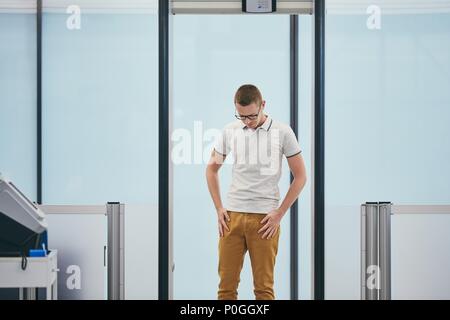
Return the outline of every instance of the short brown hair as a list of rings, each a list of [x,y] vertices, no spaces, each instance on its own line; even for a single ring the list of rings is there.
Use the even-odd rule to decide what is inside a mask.
[[[234,102],[237,103],[242,106],[247,106],[251,104],[251,103],[255,103],[258,105],[262,103],[262,97],[261,93],[257,87],[253,85],[249,84],[245,84],[245,85],[240,86],[236,93],[234,98]]]

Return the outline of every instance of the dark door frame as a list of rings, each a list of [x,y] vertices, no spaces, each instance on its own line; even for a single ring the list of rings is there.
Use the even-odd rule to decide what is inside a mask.
[[[315,58],[314,71],[314,168],[313,176],[314,184],[313,244],[313,298],[317,300],[323,300],[325,288],[324,266],[325,262],[324,237],[324,110],[324,91],[325,23],[325,0],[314,0],[314,54]],[[159,77],[159,142],[159,264],[159,299],[164,300],[169,299],[169,237],[170,233],[169,224],[169,147],[169,69],[169,2],[165,0],[159,0],[159,64],[160,68]],[[298,125],[297,121],[298,111],[298,16],[292,15],[290,19],[290,61],[291,65],[290,80],[291,95],[290,112],[290,123],[295,133],[298,134]],[[291,209],[291,266],[291,299],[298,300],[298,207],[296,202]]]

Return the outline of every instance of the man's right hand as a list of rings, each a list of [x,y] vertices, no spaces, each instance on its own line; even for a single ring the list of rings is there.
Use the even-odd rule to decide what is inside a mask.
[[[219,208],[218,210],[217,208],[218,224],[220,237],[223,237],[224,233],[224,230],[229,231],[229,228],[226,222],[231,220],[230,219],[229,214],[225,208]]]

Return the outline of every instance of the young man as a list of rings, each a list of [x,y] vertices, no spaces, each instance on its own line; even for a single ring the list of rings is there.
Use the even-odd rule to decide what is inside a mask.
[[[255,299],[275,299],[273,287],[274,283],[274,269],[278,246],[280,221],[297,198],[306,183],[306,175],[300,147],[293,131],[288,125],[279,122],[264,113],[265,103],[259,90],[254,85],[243,85],[237,91],[234,98],[235,116],[238,120],[227,125],[215,145],[206,172],[208,188],[217,211],[219,234],[219,272],[220,280],[218,294],[218,299],[235,300],[245,253],[249,250],[253,274]],[[218,172],[226,156],[231,152],[233,156],[232,182],[227,197],[227,207],[223,205],[220,194]],[[278,184],[281,174],[282,155],[287,157],[288,164],[294,178],[284,199],[280,205]]]

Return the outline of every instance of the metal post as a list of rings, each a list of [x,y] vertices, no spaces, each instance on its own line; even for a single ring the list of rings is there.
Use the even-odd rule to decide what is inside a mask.
[[[368,203],[365,206],[365,232],[364,245],[365,253],[362,257],[364,260],[364,269],[362,270],[364,274],[363,283],[365,290],[365,300],[378,300],[379,278],[378,242],[378,232],[379,228],[378,211],[378,203]]]
[[[298,136],[298,55],[298,15],[290,15],[290,86],[291,90],[290,113],[290,123],[294,133]],[[291,292],[290,296],[291,300],[298,300],[299,296],[298,265],[298,257],[299,253],[298,242],[298,203],[296,200],[291,207],[290,214],[290,255],[291,263],[290,267],[291,281]],[[291,173],[290,181],[292,182],[294,178]]]
[[[367,231],[366,224],[366,216],[367,206],[365,205],[361,205],[361,270],[361,275],[360,279],[361,283],[361,300],[366,300],[366,271],[365,273],[366,267],[366,257],[367,253],[366,248],[366,235]]]
[[[158,221],[158,298],[161,300],[168,300],[170,295],[170,288],[169,286],[171,277],[170,266],[170,231],[170,197],[170,183],[169,179],[171,173],[170,164],[170,137],[169,130],[170,125],[169,110],[170,106],[169,99],[169,89],[170,85],[169,66],[169,8],[171,4],[166,0],[159,0],[159,17],[158,21],[159,37],[159,132],[159,161],[158,188],[159,192]]]
[[[108,229],[108,300],[124,300],[124,224],[124,204],[120,204],[119,202],[108,202],[107,205]]]
[[[391,300],[391,230],[390,226],[391,222],[391,202],[368,202],[361,206],[361,300]]]
[[[25,300],[37,300],[37,297],[36,293],[37,289],[35,288],[25,288]]]
[[[313,250],[312,254],[313,266],[313,294],[314,300],[325,300],[325,49],[325,0],[316,0],[314,3],[314,116],[314,125],[313,138],[314,142],[313,181],[313,235],[312,242]]]
[[[36,128],[37,129],[36,136],[36,149],[37,153],[36,158],[37,166],[36,170],[37,174],[37,178],[36,180],[37,184],[36,188],[37,194],[36,200],[38,204],[42,203],[43,194],[42,196],[43,176],[42,172],[43,166],[43,161],[42,142],[43,138],[42,121],[42,49],[42,12],[43,0],[37,0],[36,3],[37,7],[36,16],[36,83],[37,86],[36,89],[36,100],[37,108],[36,115],[37,119]]]
[[[380,287],[379,300],[391,300],[391,226],[391,202],[385,203],[380,203],[379,208],[379,257],[380,279]]]

